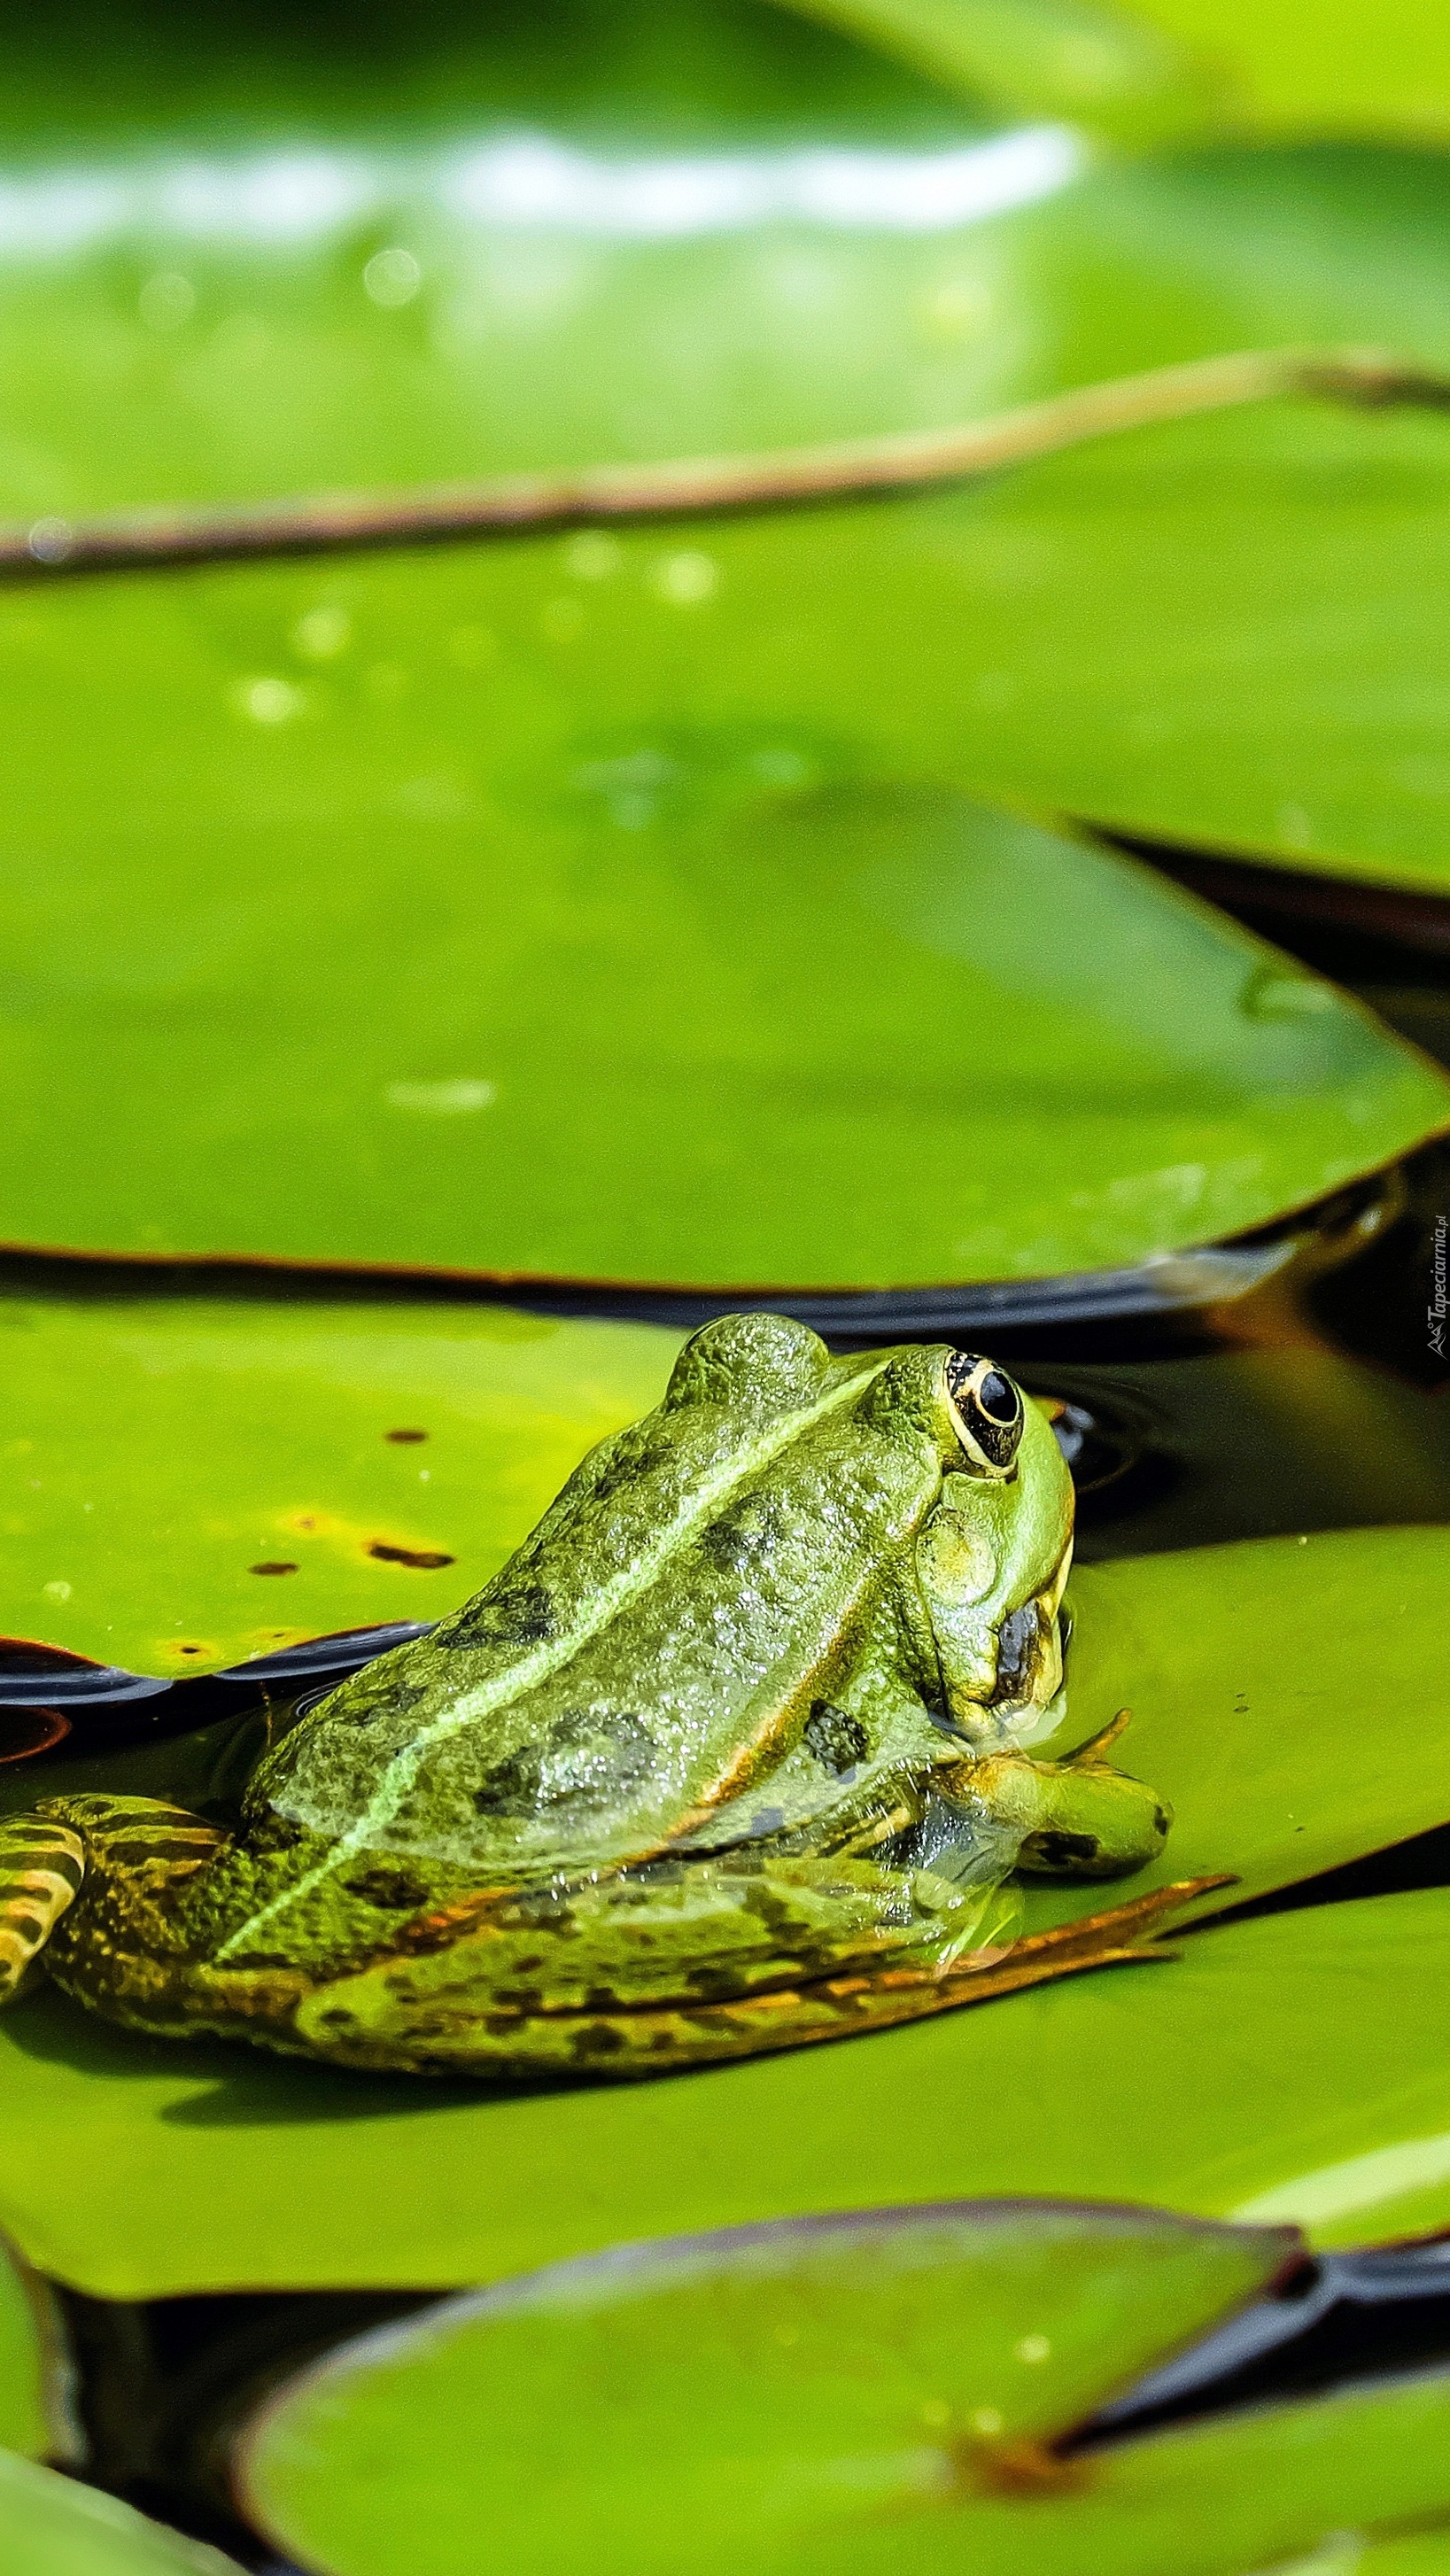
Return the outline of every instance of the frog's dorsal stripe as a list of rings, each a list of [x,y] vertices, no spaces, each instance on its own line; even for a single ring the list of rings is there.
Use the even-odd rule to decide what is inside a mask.
[[[696,1488],[689,1501],[640,1555],[603,1585],[570,1629],[537,1645],[506,1670],[464,1695],[391,1761],[363,1815],[302,1878],[258,1910],[219,1946],[214,1956],[218,1963],[245,1951],[265,1925],[310,1894],[396,1817],[429,1754],[442,1742],[505,1703],[520,1690],[538,1686],[565,1665],[658,1576],[673,1552],[713,1518],[735,1490],[819,1420],[859,1394],[890,1360],[889,1351],[872,1365],[857,1365],[813,1404],[775,1418],[750,1445],[733,1448],[728,1465]]]

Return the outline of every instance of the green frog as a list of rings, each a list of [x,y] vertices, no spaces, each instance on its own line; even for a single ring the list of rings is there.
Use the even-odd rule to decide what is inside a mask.
[[[1171,1888],[1028,1940],[1014,1938],[1013,1872],[1115,1878],[1155,1858],[1171,1823],[1165,1802],[1106,1759],[1115,1728],[1058,1761],[1032,1751],[1063,1714],[1063,1592],[1073,1543],[1073,1487],[1048,1420],[989,1359],[942,1346],[907,1346],[838,1358],[802,1323],[762,1312],[713,1321],[687,1342],[656,1410],[596,1446],[510,1561],[465,1606],[296,1712],[251,1773],[234,1827],[148,1798],[58,1794],[0,1825],[0,1979],[10,1992],[46,1969],[64,1991],[108,2019],[148,2033],[225,2035],[358,2068],[541,2076],[641,2074],[878,2027],[1113,1959],[1148,1955],[1129,1936],[1186,1891]]]

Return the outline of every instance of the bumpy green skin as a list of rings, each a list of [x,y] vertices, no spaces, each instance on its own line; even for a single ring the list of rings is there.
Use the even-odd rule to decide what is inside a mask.
[[[1002,1880],[1018,1864],[1112,1876],[1154,1855],[1168,1822],[1153,1794],[1102,1763],[1043,1764],[1017,1748],[1057,1721],[1062,1676],[1058,1608],[1071,1550],[1072,1486],[1047,1422],[1027,1404],[1016,1459],[1000,1474],[964,1443],[940,1345],[834,1360],[813,1332],[776,1316],[741,1316],[705,1328],[683,1351],[660,1407],[592,1452],[508,1566],[432,1635],[383,1657],[324,1698],[266,1757],[250,1781],[236,1838],[154,1802],[86,1797],[48,1800],[18,1826],[32,1847],[43,1823],[84,1861],[80,1893],[49,1921],[45,1963],[62,1988],[112,2019],[157,2033],[223,2033],[358,2065],[507,2072],[635,2073],[819,2036],[941,2006],[947,1990],[1008,1957]]]

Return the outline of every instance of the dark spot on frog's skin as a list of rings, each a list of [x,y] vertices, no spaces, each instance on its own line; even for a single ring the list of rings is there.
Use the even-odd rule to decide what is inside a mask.
[[[430,1892],[426,1884],[407,1871],[376,1867],[344,1882],[348,1893],[374,1906],[385,1909],[413,1910],[427,1901]]]
[[[426,1441],[429,1436],[425,1429],[417,1428],[398,1428],[387,1432],[384,1436],[389,1443],[397,1445],[415,1445]]]
[[[1166,1837],[1170,1828],[1171,1820],[1167,1812],[1161,1807],[1155,1807],[1153,1820],[1155,1829],[1159,1834]]]
[[[647,1473],[656,1462],[658,1452],[645,1445],[635,1445],[625,1438],[596,1470],[590,1489],[593,1500],[606,1500]]]
[[[383,1541],[377,1541],[370,1544],[367,1552],[370,1558],[401,1565],[418,1570],[437,1570],[455,1563],[456,1559],[449,1553],[411,1549]]]
[[[640,1717],[629,1711],[602,1713],[579,1709],[562,1711],[542,1741],[526,1743],[486,1773],[472,1794],[478,1813],[506,1816],[528,1814],[544,1808],[556,1817],[585,1814],[618,1802],[639,1787],[649,1774],[655,1754],[654,1740]]]
[[[724,1572],[741,1572],[766,1552],[776,1537],[778,1516],[765,1498],[751,1496],[720,1515],[701,1532],[698,1542],[699,1551],[709,1563]]]
[[[1096,1837],[1062,1830],[1047,1830],[1029,1837],[1024,1850],[1035,1864],[1050,1869],[1065,1869],[1075,1863],[1091,1862],[1099,1855],[1100,1846]]]
[[[527,1742],[485,1774],[481,1784],[472,1794],[472,1801],[479,1814],[505,1816],[527,1814],[537,1802],[542,1769],[542,1751],[537,1743]]]
[[[582,2059],[615,2055],[625,2047],[624,2036],[608,2023],[587,2022],[571,2035],[571,2054]]]
[[[449,1626],[434,1631],[434,1643],[453,1650],[484,1646],[526,1646],[545,1642],[554,1632],[553,1602],[546,1586],[538,1583],[523,1583],[475,1602]]]
[[[248,1570],[255,1576],[282,1576],[294,1574],[299,1570],[297,1563],[285,1561],[265,1561],[253,1565]]]
[[[870,1752],[870,1742],[866,1729],[857,1718],[826,1700],[818,1699],[813,1703],[803,1731],[803,1740],[819,1762],[838,1777],[847,1776]]]
[[[253,1850],[258,1854],[291,1850],[305,1839],[305,1828],[293,1820],[273,1812],[260,1819],[252,1829],[249,1839]]]
[[[332,2007],[318,2014],[317,2019],[320,2024],[329,2029],[341,2031],[353,2028],[357,2017],[350,2011],[341,2007]]]

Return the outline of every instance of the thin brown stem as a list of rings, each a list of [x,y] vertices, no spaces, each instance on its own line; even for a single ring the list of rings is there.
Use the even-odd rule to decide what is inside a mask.
[[[447,541],[463,538],[809,504],[968,479],[1132,429],[1298,394],[1375,407],[1406,405],[1450,409],[1450,378],[1381,351],[1327,348],[1253,351],[1210,358],[1085,387],[963,426],[734,456],[590,467],[575,473],[519,476],[373,493],[324,494],[256,503],[161,508],[67,521],[54,516],[0,531],[0,571],[31,576]]]

